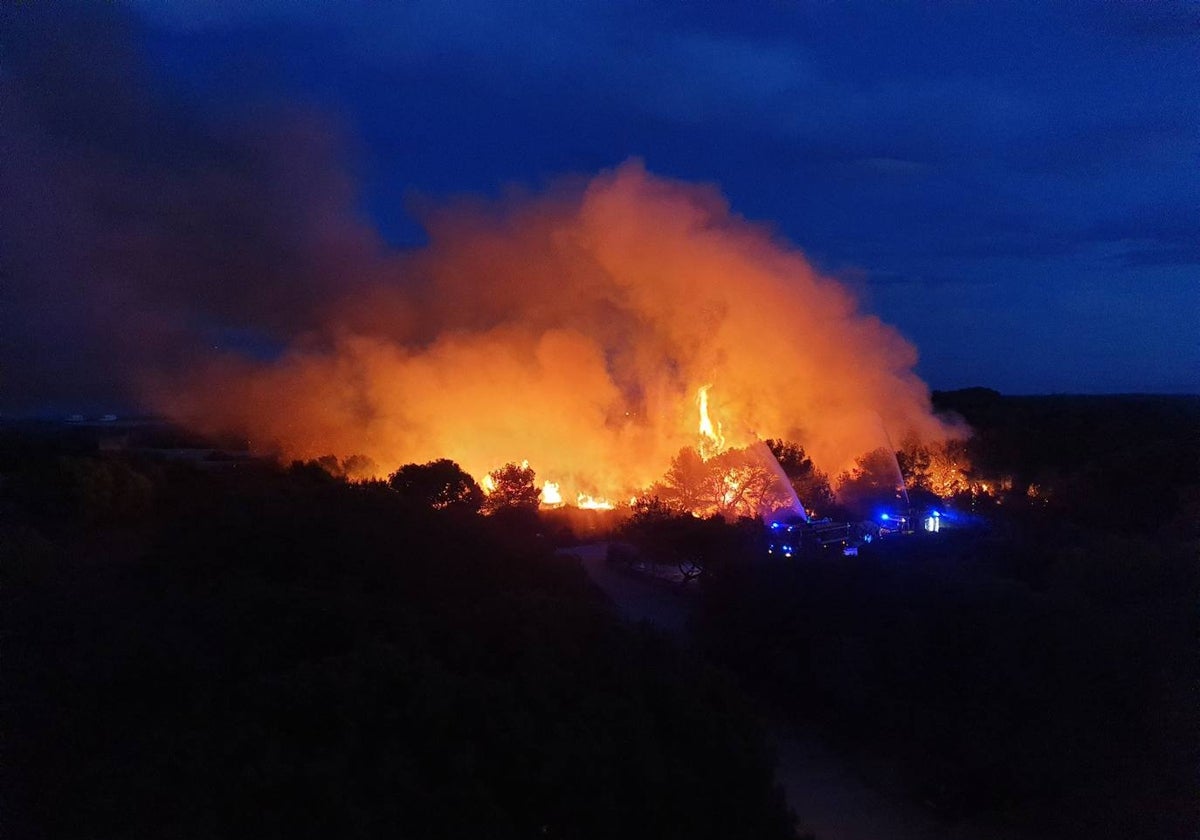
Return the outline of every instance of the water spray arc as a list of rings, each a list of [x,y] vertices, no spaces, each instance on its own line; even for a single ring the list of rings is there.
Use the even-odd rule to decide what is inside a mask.
[[[790,504],[784,508],[772,511],[760,510],[758,514],[778,516],[782,514],[808,522],[807,511],[775,455],[756,432],[743,424],[744,435],[738,435],[744,440],[747,436],[751,441],[743,450],[746,455],[757,462],[771,474],[780,491],[790,499]],[[706,461],[726,450],[727,441],[722,421],[714,423],[710,413],[709,394],[714,386],[710,383],[699,387],[695,400],[699,416],[698,427],[699,441],[697,449],[701,457]],[[727,485],[734,481],[732,472],[725,479]]]
[[[774,473],[780,484],[792,500],[792,512],[805,522],[809,522],[807,511],[803,503],[799,498],[790,480],[775,455],[763,440],[756,435],[756,442],[752,448],[768,468]]]
[[[881,415],[876,413],[882,431],[888,445],[888,452],[892,462],[895,466],[899,485],[898,489],[902,492],[904,499],[906,510],[911,508],[911,503],[907,489],[907,484],[905,479],[896,453],[896,449]]]

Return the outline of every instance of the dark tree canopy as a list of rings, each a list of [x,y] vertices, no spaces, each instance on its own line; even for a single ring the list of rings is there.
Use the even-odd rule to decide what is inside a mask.
[[[529,510],[537,510],[540,493],[537,487],[535,470],[527,466],[511,462],[489,474],[492,487],[483,501],[483,510],[488,513],[494,513],[500,510],[510,508]]]
[[[730,520],[745,516],[756,517],[793,504],[791,493],[770,461],[770,455],[760,446],[727,449],[706,459],[692,447],[685,447],[675,456],[663,479],[650,488],[650,493],[674,510],[705,516],[718,514]]]
[[[645,496],[634,502],[632,515],[622,528],[621,537],[636,548],[636,554],[658,566],[676,566],[685,581],[701,577],[711,580],[718,578],[733,563],[748,561],[758,547],[757,538],[760,526],[756,520],[742,519],[732,525],[719,515],[704,518],[676,510],[657,496]],[[610,558],[621,554],[610,551]]]
[[[478,513],[484,500],[483,492],[474,479],[451,460],[441,459],[424,464],[407,464],[389,476],[388,484],[407,501],[439,510],[451,509]]]
[[[858,515],[867,515],[875,506],[895,504],[903,498],[904,484],[895,454],[882,446],[858,458],[854,466],[838,478],[838,494],[843,503]]]
[[[827,475],[814,465],[802,446],[779,439],[767,439],[765,443],[777,460],[803,505],[825,515],[833,510],[837,503]]]
[[[372,478],[377,472],[377,467],[374,461],[367,456],[360,454],[354,454],[340,461],[336,455],[328,454],[310,461],[297,461],[292,464],[310,468],[319,468],[333,477],[351,480],[366,480]]]
[[[583,569],[538,540],[538,511],[507,507],[497,517],[455,517],[406,501],[386,483],[340,481],[314,462],[283,470],[264,462],[208,471],[113,458],[31,456],[0,440],[0,560],[6,575],[0,599],[4,638],[4,838],[266,837],[575,838],[650,837],[703,840],[743,836],[776,840],[794,837],[791,818],[773,782],[770,754],[753,712],[727,679],[643,628],[626,627],[598,596]],[[515,465],[498,472],[501,497],[532,505],[532,472]],[[444,462],[399,471],[406,478],[455,473]]]
[[[661,481],[651,490],[655,497],[676,511],[689,511],[702,510],[715,504],[720,492],[720,479],[695,449],[689,446],[681,449],[673,459],[669,469]]]

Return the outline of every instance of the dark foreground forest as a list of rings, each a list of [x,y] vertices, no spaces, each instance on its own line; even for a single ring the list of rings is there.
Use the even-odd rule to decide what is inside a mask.
[[[790,837],[789,817],[774,784],[761,730],[728,679],[675,651],[654,634],[618,625],[575,565],[554,556],[533,519],[417,509],[384,485],[353,486],[311,467],[214,476],[111,459],[82,458],[35,467],[66,472],[39,487],[42,514],[6,528],[5,837],[677,837]]]
[[[965,416],[977,433],[967,446],[975,472],[1006,476],[1004,493],[959,499],[955,518],[967,527],[865,544],[857,557],[823,557],[800,563],[755,563],[755,547],[747,540],[741,562],[725,562],[702,580],[705,600],[697,633],[710,657],[739,674],[750,691],[793,719],[816,722],[846,753],[889,758],[901,789],[948,822],[981,817],[1033,837],[1194,837],[1200,824],[1198,641],[1200,502],[1200,399],[1125,397],[1004,397],[984,389],[934,395],[939,408]]]
[[[960,413],[977,430],[969,451],[973,471],[1006,477],[1003,492],[947,500],[962,526],[936,535],[897,536],[863,546],[859,555],[768,561],[757,524],[699,520],[646,504],[628,521],[539,513],[514,490],[515,505],[481,509],[479,491],[446,464],[399,471],[390,482],[349,483],[318,463],[281,467],[251,459],[179,463],[175,439],[105,452],[101,434],[53,425],[10,425],[0,430],[0,561],[3,565],[3,835],[7,837],[790,837],[796,828],[775,782],[764,718],[815,726],[845,754],[888,769],[884,781],[947,825],[981,819],[1032,837],[1192,837],[1197,825],[1197,540],[1200,535],[1200,400],[1188,398],[1006,398],[981,389],[937,395],[939,409]],[[685,557],[698,574],[684,588],[696,614],[688,653],[647,627],[622,626],[577,564],[554,549],[610,532],[651,555]]]

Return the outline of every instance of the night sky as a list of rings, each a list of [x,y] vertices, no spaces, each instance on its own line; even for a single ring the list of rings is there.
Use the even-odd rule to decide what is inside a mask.
[[[428,2],[325,4],[251,0],[236,4],[200,2],[12,5],[4,10],[0,78],[5,100],[0,205],[3,402],[11,407],[104,398],[114,371],[133,350],[121,344],[106,374],[77,361],[95,355],[82,337],[110,300],[125,298],[124,281],[87,279],[111,212],[124,221],[123,249],[147,227],[127,222],[203,205],[190,172],[248,171],[299,207],[334,191],[385,248],[422,243],[412,206],[458,194],[499,195],[510,189],[540,189],[560,175],[590,175],[636,156],[656,175],[717,184],[739,215],[769,224],[823,270],[850,284],[866,309],[899,328],[921,351],[918,373],[935,389],[982,385],[1008,392],[1200,392],[1200,5],[1193,3],[562,3]],[[214,292],[202,272],[175,271],[169,297],[204,296],[192,324],[255,352],[270,352],[270,336],[239,321],[239,301]],[[110,275],[143,288],[160,284],[165,258],[139,259]],[[283,123],[305,140],[245,145],[246,127]],[[273,237],[289,223],[262,210],[240,234]],[[247,187],[212,198],[214,207],[256,205],[264,191]],[[320,162],[312,176],[263,177],[277,159],[301,173],[310,157]],[[147,326],[137,345],[151,346],[164,328]],[[165,298],[138,294],[140,311]],[[245,147],[272,149],[246,163]]]

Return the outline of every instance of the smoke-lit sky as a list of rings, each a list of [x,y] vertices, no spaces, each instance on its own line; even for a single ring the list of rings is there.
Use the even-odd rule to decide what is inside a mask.
[[[267,355],[278,338],[297,334],[331,283],[340,297],[378,268],[378,254],[424,241],[419,209],[455,196],[542,190],[562,175],[588,177],[637,157],[657,176],[718,185],[737,215],[766,223],[919,348],[917,371],[934,389],[984,384],[1008,392],[1200,392],[1200,6],[1194,3],[564,2],[297,3],[273,0],[67,4],[34,1],[5,7],[0,58],[0,246],[2,402],[8,407],[104,400],[119,391],[117,371],[147,350],[187,356],[175,334],[185,329],[217,345]],[[180,323],[177,301],[200,301]]]

